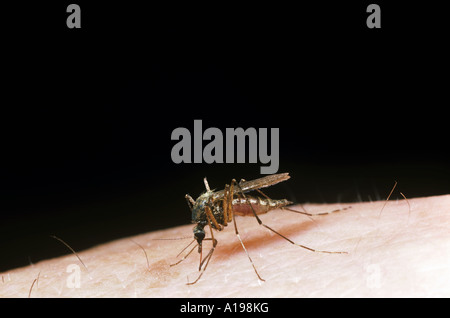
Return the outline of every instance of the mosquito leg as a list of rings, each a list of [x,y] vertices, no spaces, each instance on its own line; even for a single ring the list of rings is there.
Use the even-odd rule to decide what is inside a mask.
[[[257,276],[259,280],[264,281],[265,281],[259,274],[248,252],[239,234],[238,229],[236,223],[236,219],[233,213],[233,221],[235,229],[235,233],[240,242],[242,247],[246,254]]]
[[[266,199],[271,200],[273,200],[269,197],[259,189],[257,189],[255,190],[266,198]]]
[[[228,196],[227,203],[228,203],[226,208],[228,217],[227,222],[231,222],[231,221],[233,218],[232,207],[234,192],[234,185],[232,181],[228,189]]]
[[[219,227],[219,226],[211,211],[211,210],[207,205],[205,208],[205,212],[208,223],[210,230],[211,236],[211,240],[213,240],[213,245],[212,249],[214,249],[217,243],[217,240],[214,239],[214,237],[211,224],[215,224],[214,225],[217,230]],[[200,254],[200,256],[199,271],[200,271],[203,265],[205,260],[208,259],[209,254],[213,252],[210,251],[207,256],[203,261],[202,258],[202,254]],[[222,230],[222,228],[219,229]],[[209,261],[210,260],[206,261],[209,262]]]
[[[239,183],[238,183],[233,178],[232,183],[236,184],[240,191],[240,193],[246,200],[250,206],[253,213],[258,223],[274,233],[278,235],[286,240],[292,244],[311,251],[320,253],[341,254],[347,254],[347,252],[340,252],[328,251],[318,250],[299,244],[296,243],[285,236],[276,231],[263,223],[256,213],[251,203],[246,197],[241,188]]]
[[[342,211],[347,210],[351,208],[351,206],[343,208],[332,210],[332,211],[316,213],[309,213],[305,211],[300,211],[296,210],[286,207],[282,207],[279,209],[285,210],[291,212],[297,213],[309,216],[315,216],[326,215]],[[302,209],[304,210],[303,206]]]
[[[186,259],[198,245],[197,243],[196,245],[194,245],[192,249],[181,259],[175,263],[174,264],[170,264],[171,267],[177,265]],[[177,257],[193,243],[196,241],[194,240],[190,243],[184,248],[183,249],[177,256]]]
[[[303,206],[304,205],[300,205],[300,206],[303,211],[294,210],[286,207],[285,206],[281,206],[278,208],[284,210],[301,214],[308,216],[308,217],[313,215],[311,214],[306,212],[306,211]],[[259,189],[255,189],[255,190],[269,200],[273,200],[272,199]],[[286,205],[292,204],[293,203],[289,201],[288,200]],[[340,211],[342,210],[340,210],[336,210],[334,211],[331,212]],[[323,214],[327,214],[329,213],[325,213]]]
[[[229,199],[230,186],[227,184],[226,184],[224,189],[223,204],[223,214],[224,212],[223,221],[223,225],[226,226],[227,226],[228,220],[228,201],[230,198]]]
[[[208,221],[209,225],[210,224],[212,223],[216,229],[220,231],[223,230],[223,226],[218,223],[213,214],[211,210],[208,206],[205,207],[205,211]],[[212,234],[212,231],[211,232]]]
[[[200,265],[200,269],[205,261],[206,261],[206,263],[196,280],[192,282],[188,282],[187,285],[192,285],[198,282],[202,276],[206,269],[212,256],[215,249],[215,247],[217,244],[217,240],[214,239],[213,242],[213,246],[210,250],[207,255],[201,263]],[[207,240],[209,239],[204,239]]]
[[[199,268],[199,272],[203,266],[204,263],[205,265],[205,262],[208,262],[208,257],[210,257],[210,255],[211,255],[213,251],[210,251],[212,250],[214,250],[216,246],[218,241],[216,239],[212,238],[206,238],[203,240],[209,240],[213,241],[213,248],[209,251],[207,255],[201,262]]]
[[[273,200],[269,197],[259,189],[255,189],[255,190],[266,198],[266,199],[271,200]],[[240,179],[239,184],[239,185],[246,181],[245,179]]]
[[[240,242],[242,247],[246,254],[256,274],[259,280],[264,281],[265,281],[259,274],[247,250],[241,238],[237,228],[236,219],[231,204],[229,204],[228,209],[229,209],[228,213],[230,214],[234,224],[235,232],[236,235]],[[234,184],[237,182],[233,179],[230,186],[229,191],[230,201],[232,200],[234,193],[233,194],[234,188]],[[244,181],[242,178],[240,182]]]

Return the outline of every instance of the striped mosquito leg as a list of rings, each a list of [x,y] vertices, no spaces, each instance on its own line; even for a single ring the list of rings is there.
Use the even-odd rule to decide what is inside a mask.
[[[351,208],[351,206],[343,208],[332,210],[332,211],[316,213],[309,213],[305,211],[300,211],[296,210],[286,207],[281,207],[280,209],[288,211],[305,215],[310,216],[315,216],[326,215],[342,211],[347,210]]]
[[[196,245],[194,245],[192,249],[182,258],[175,263],[171,264],[170,263],[170,267],[177,265],[186,259],[198,245],[197,243]],[[183,249],[177,256],[177,257],[183,253],[189,246],[195,242],[195,240],[194,240],[190,243],[184,248]]]
[[[240,242],[242,247],[246,254],[256,274],[259,280],[264,281],[265,281],[259,274],[247,250],[240,236],[236,223],[236,219],[233,212],[232,208],[230,205],[231,211],[228,211],[228,213],[232,213],[232,217],[234,225],[235,231],[235,233]],[[233,179],[231,183],[231,191],[233,191],[233,184],[236,183],[234,179]],[[230,191],[230,195],[231,199],[233,197],[233,193],[231,192]]]
[[[192,285],[198,282],[202,276],[206,269],[212,256],[214,251],[217,244],[217,240],[210,238],[206,238],[203,240],[212,240],[213,242],[213,246],[210,250],[207,255],[200,264],[199,269],[201,269],[201,271],[198,277],[192,282],[188,282],[187,285]],[[205,264],[205,265],[202,269],[203,264]],[[205,262],[206,260],[206,264]]]
[[[234,217],[232,211],[232,205],[234,192],[234,188],[233,181],[229,187],[228,186],[228,191],[227,196],[228,194],[227,205],[227,218],[228,216],[227,222],[231,222],[232,218]]]
[[[223,221],[223,225],[226,226],[227,226],[228,222],[228,215],[229,211],[228,208],[228,204],[230,188],[228,184],[226,184],[225,187],[224,191],[223,204],[223,214],[224,212]]]
[[[329,251],[319,250],[308,247],[304,245],[298,244],[293,241],[270,227],[263,223],[256,213],[250,201],[248,200],[247,199],[240,186],[241,185],[234,180],[232,182],[236,183],[237,187],[240,189],[240,193],[249,204],[254,215],[258,223],[274,233],[278,235],[292,244],[308,250],[314,252],[322,253],[337,254],[347,254],[347,252],[335,251]]]
[[[264,281],[265,281],[259,274],[248,252],[241,238],[240,237],[237,227],[236,222],[236,220],[234,216],[233,219],[235,229],[235,233],[239,240],[241,244],[241,245],[245,252],[256,274],[259,280]]]

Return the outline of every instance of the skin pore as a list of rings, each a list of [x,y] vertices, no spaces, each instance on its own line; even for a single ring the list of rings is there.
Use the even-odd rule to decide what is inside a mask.
[[[323,216],[308,217],[288,211],[275,210],[260,216],[263,222],[295,242],[316,249],[330,251],[344,251],[349,254],[335,254],[315,253],[294,245],[259,225],[254,217],[236,217],[236,222],[240,235],[259,274],[265,281],[259,281],[235,234],[233,222],[220,232],[213,232],[218,244],[206,270],[200,280],[195,285],[185,285],[198,277],[199,255],[196,248],[184,261],[175,266],[169,266],[182,258],[191,248],[186,249],[177,259],[177,254],[193,240],[192,224],[117,240],[78,253],[86,268],[74,254],[47,260],[29,266],[0,273],[0,297],[228,297],[450,297],[450,195],[432,197],[397,200],[340,204],[307,204],[303,206],[309,213],[318,213],[351,206],[351,209]],[[211,241],[204,241],[203,258],[212,246]],[[175,238],[188,237],[176,240],[156,240],[164,238]],[[210,237],[209,227],[205,227],[205,234]]]

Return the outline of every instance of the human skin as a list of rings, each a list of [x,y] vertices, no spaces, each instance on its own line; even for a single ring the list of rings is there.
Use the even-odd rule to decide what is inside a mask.
[[[233,222],[222,231],[213,233],[218,243],[208,267],[199,281],[193,285],[186,285],[198,277],[199,255],[196,248],[190,256],[176,266],[170,266],[182,257],[189,249],[176,259],[177,254],[192,241],[192,224],[117,240],[78,253],[87,270],[74,254],[47,260],[29,266],[0,273],[0,297],[256,297],[450,297],[450,195],[432,197],[385,201],[332,204],[307,204],[303,206],[309,213],[317,213],[351,206],[351,209],[323,216],[308,217],[287,211],[275,210],[260,216],[263,222],[297,243],[316,249],[331,251],[344,251],[348,254],[329,254],[312,252],[292,244],[258,224],[254,217],[236,217],[239,233],[260,275],[265,281],[259,281],[235,234]],[[204,257],[211,246],[211,241],[204,241]],[[186,239],[172,240],[156,240],[163,238],[175,238],[190,237]]]

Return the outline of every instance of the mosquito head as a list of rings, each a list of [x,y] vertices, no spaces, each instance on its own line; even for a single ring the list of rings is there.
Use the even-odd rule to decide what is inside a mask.
[[[204,227],[204,225],[202,224],[198,224],[194,227],[193,231],[195,240],[197,240],[199,248],[198,249],[199,253],[201,253],[202,246],[202,242],[205,236]]]

